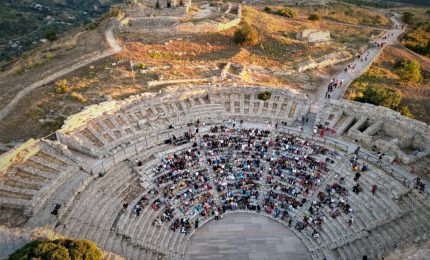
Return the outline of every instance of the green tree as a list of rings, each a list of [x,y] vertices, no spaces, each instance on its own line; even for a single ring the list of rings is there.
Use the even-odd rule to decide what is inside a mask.
[[[363,96],[359,96],[354,100],[361,102],[368,103],[389,108],[394,109],[398,108],[400,103],[402,99],[401,93],[397,90],[385,87],[380,87],[372,85],[366,88],[363,92]]]
[[[57,34],[55,30],[51,28],[44,32],[44,37],[50,41],[52,42],[53,41],[57,40]]]
[[[257,43],[259,38],[259,34],[255,28],[246,23],[244,23],[240,28],[235,31],[234,38],[235,43],[245,46],[252,45]]]
[[[408,12],[404,12],[403,15],[403,21],[408,24],[412,24],[413,22],[414,14],[410,12],[406,11]]]
[[[36,246],[32,253],[34,254],[33,258],[35,257],[39,257],[43,259],[58,260],[64,260],[71,259],[67,249],[57,244],[50,242],[44,242],[46,243],[41,243]]]
[[[53,260],[102,260],[102,253],[100,249],[92,242],[88,240],[57,239],[50,241],[33,241],[29,243],[9,256],[9,260],[23,260],[30,259]]]
[[[419,63],[415,60],[411,61],[404,59],[398,59],[395,64],[396,72],[400,77],[402,80],[407,81],[416,82],[420,81],[421,77],[421,67]]]
[[[321,19],[319,15],[317,14],[312,14],[307,18],[312,21],[317,21]]]

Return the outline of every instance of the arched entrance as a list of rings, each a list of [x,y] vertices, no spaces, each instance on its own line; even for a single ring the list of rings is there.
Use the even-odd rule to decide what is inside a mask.
[[[240,260],[244,259],[261,260],[308,260],[312,259],[310,253],[305,245],[290,229],[275,221],[262,215],[249,213],[237,213],[233,214],[226,214],[222,220],[217,221],[213,220],[196,230],[188,243],[185,255],[185,260],[210,259],[229,259]]]

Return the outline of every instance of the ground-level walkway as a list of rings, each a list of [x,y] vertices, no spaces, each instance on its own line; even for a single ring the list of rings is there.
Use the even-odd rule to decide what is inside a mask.
[[[305,245],[290,229],[277,222],[262,215],[247,213],[236,213],[234,214],[226,214],[222,220],[217,221],[213,220],[196,230],[189,242],[187,248],[185,258],[190,260],[199,259],[225,259],[240,260],[245,259],[260,260],[305,260],[312,259],[310,254]]]

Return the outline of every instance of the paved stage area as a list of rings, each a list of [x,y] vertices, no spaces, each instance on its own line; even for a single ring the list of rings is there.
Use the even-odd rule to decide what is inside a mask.
[[[240,260],[244,259],[261,260],[307,260],[312,258],[306,247],[296,235],[291,230],[276,222],[266,217],[255,214],[245,213],[238,213],[236,214],[226,214],[222,220],[218,221],[213,220],[196,230],[187,247],[185,259],[189,260],[206,259],[223,259]]]

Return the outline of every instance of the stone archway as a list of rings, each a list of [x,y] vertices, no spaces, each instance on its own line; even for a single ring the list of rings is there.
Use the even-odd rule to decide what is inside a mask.
[[[280,259],[285,260],[308,260],[312,258],[306,246],[291,230],[280,223],[260,214],[252,213],[237,213],[233,214],[225,214],[223,219],[219,221],[211,220],[201,227],[197,229],[188,242],[185,254],[185,260],[204,259],[230,259],[238,260],[247,259],[276,260]]]

